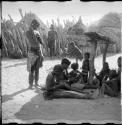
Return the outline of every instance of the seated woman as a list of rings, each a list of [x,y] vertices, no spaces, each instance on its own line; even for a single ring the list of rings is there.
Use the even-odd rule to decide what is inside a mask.
[[[103,94],[106,94],[110,96],[114,97],[118,95],[118,83],[116,70],[110,70],[109,76],[109,80],[103,81],[102,88]]]
[[[109,71],[110,72],[109,66],[107,62],[106,61],[103,65],[103,67],[100,73],[99,74],[98,76],[95,72],[96,79],[97,78],[99,80],[100,84],[101,87],[102,85],[102,81],[108,80],[107,79],[109,75]]]
[[[122,57],[121,56],[119,57],[118,58],[117,62],[118,66],[117,77],[116,77],[118,85],[118,92],[121,93],[121,69]]]
[[[122,57],[119,57],[117,61],[118,67],[118,72],[117,72],[114,70],[110,71],[110,80],[105,82],[104,83],[102,87],[105,94],[107,94],[111,96],[115,96],[113,97],[120,95],[121,93],[121,63]]]
[[[66,82],[62,82],[61,75],[62,77],[63,69],[61,65],[55,65],[53,71],[49,73],[46,79],[46,89],[43,94],[45,99],[61,98],[70,98],[85,99],[93,99],[97,97],[97,94],[96,93],[90,94],[82,94],[74,91],[70,91],[70,87]],[[65,90],[64,91],[64,87],[68,89],[69,89],[69,91]],[[61,82],[60,80],[61,78]]]
[[[103,65],[103,67],[99,74],[96,74],[94,71],[95,78],[93,79],[93,83],[91,84],[85,84],[84,90],[85,89],[95,89],[99,88],[100,89],[102,85],[102,81],[106,80],[108,78],[109,72],[110,71],[109,66],[107,62],[106,61]]]
[[[109,66],[107,62],[106,61],[103,65],[103,67],[100,72],[99,74],[94,73],[95,77],[95,79],[93,81],[93,85],[96,85],[97,87],[101,87],[104,80],[105,81],[106,81],[109,75],[110,70]]]

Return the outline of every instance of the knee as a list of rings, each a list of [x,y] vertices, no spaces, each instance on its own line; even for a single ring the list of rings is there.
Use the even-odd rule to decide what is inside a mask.
[[[34,73],[33,75],[33,72],[30,72],[29,75],[29,77],[33,77]]]
[[[39,69],[36,69],[35,72],[35,73],[38,77],[39,73]]]

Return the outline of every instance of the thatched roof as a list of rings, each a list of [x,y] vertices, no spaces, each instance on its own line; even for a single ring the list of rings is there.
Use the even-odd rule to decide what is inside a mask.
[[[120,29],[121,25],[121,17],[119,13],[111,13],[113,12],[109,13],[103,16],[104,17],[100,20],[98,25],[100,25],[98,26],[102,28],[103,27],[109,27],[116,28]]]
[[[29,27],[33,19],[36,19],[40,24],[40,30],[47,32],[47,27],[35,14],[30,12],[31,13],[26,13],[22,19],[16,24],[16,26],[20,26],[23,27],[24,25],[22,24],[26,24],[27,27]]]
[[[69,28],[67,34],[70,35],[82,35],[85,30],[85,26],[82,22],[81,16],[78,21],[74,26]]]
[[[77,45],[82,46],[89,46],[90,44],[86,42],[88,38],[89,37],[87,37],[84,35],[83,34],[86,28],[84,24],[83,25],[82,21],[81,17],[80,17],[77,23],[68,29],[67,36],[66,37],[69,42],[73,42],[72,41],[76,43]]]
[[[7,29],[7,30],[12,29],[15,27],[14,23],[10,20],[5,21],[4,19],[1,26],[2,27],[3,27]]]
[[[114,44],[114,41],[110,38],[106,36],[100,35],[99,33],[93,32],[86,32],[83,34],[90,38],[90,39],[86,41],[93,43],[91,42],[98,42],[100,44],[106,44],[108,42],[110,44]]]
[[[117,43],[121,44],[120,43],[121,39],[121,19],[119,14],[117,13],[108,13],[107,15],[103,16],[103,18],[99,20],[99,21],[96,26],[95,24],[90,26],[88,29],[89,32],[96,32],[101,35],[104,36],[108,37]]]

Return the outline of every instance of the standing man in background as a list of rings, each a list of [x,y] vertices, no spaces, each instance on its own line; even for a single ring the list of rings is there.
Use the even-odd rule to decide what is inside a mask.
[[[56,41],[58,37],[57,33],[54,29],[54,25],[51,25],[50,30],[48,33],[48,46],[50,50],[50,57],[52,58],[56,55],[56,51],[55,53],[56,49]]]
[[[38,85],[39,75],[39,68],[42,67],[43,59],[44,59],[43,56],[42,49],[40,45],[43,45],[42,40],[38,31],[38,29],[40,25],[38,21],[34,19],[35,20],[32,20],[29,30],[26,33],[29,43],[29,49],[27,63],[27,69],[29,72],[29,88],[32,89],[33,89],[33,82],[35,79],[35,86],[40,86]]]

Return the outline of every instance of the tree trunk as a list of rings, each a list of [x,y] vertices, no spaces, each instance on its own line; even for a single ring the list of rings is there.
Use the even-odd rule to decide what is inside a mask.
[[[90,64],[89,68],[90,66],[89,76],[88,83],[91,84],[93,83],[94,71],[94,61],[96,53],[97,46],[97,42],[93,43],[92,42],[92,47],[90,55]]]
[[[107,51],[109,44],[107,44],[109,43],[105,44],[105,48],[103,52],[103,65],[106,61],[106,57]]]
[[[78,58],[76,58],[76,62],[78,65]]]

